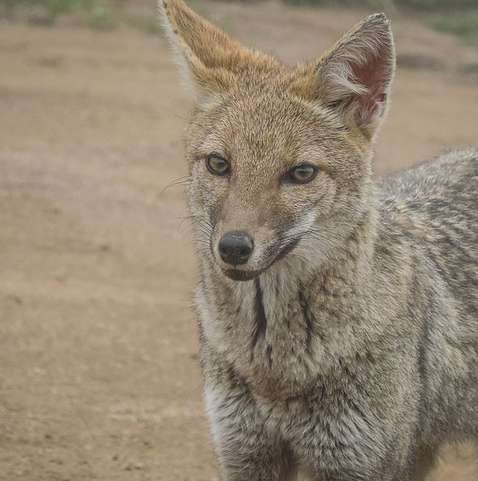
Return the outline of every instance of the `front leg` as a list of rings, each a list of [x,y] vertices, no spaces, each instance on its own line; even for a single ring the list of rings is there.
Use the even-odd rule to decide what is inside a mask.
[[[206,383],[206,402],[217,455],[222,472],[223,481],[292,481],[296,479],[296,469],[289,451],[284,443],[274,431],[272,421],[267,414],[261,413],[255,401],[244,386],[228,386]]]

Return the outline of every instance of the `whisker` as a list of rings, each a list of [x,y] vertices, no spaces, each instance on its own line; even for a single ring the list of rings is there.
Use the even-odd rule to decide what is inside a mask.
[[[168,184],[162,189],[161,190],[158,195],[160,196],[168,189],[174,187],[178,185],[185,185],[190,184],[191,180],[190,176],[184,176],[173,180],[173,181]]]

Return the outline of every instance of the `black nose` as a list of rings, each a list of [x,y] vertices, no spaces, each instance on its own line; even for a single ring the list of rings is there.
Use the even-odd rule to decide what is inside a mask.
[[[222,259],[226,263],[234,265],[245,264],[248,260],[253,250],[254,245],[253,240],[246,232],[238,231],[232,231],[225,233],[219,242],[219,252]]]

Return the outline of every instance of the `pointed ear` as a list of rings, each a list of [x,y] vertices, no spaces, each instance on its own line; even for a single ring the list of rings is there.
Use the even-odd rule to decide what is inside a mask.
[[[187,78],[191,80],[194,86],[207,93],[223,92],[232,87],[240,73],[252,64],[259,64],[265,60],[266,56],[249,50],[230,38],[223,32],[195,13],[181,0],[159,0],[159,11],[171,42],[177,53],[179,61]]]
[[[375,14],[366,18],[351,30],[311,68],[305,68],[308,80],[302,79],[301,91],[305,89],[327,107],[339,112],[344,116],[346,123],[353,127],[357,127],[362,130],[367,137],[372,138],[383,118],[386,111],[391,82],[393,78],[395,65],[395,55],[393,39],[389,21],[384,14]]]

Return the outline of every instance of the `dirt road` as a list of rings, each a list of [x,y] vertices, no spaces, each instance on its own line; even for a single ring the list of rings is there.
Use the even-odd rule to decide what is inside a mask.
[[[184,174],[181,140],[189,105],[164,40],[125,28],[100,33],[65,25],[49,29],[7,24],[0,25],[0,480],[5,481],[133,481],[138,480],[207,481],[217,477],[202,404],[195,324],[190,305],[196,274],[181,186],[171,185]],[[478,77],[460,73],[466,65],[478,63],[478,50],[462,46],[456,39],[435,33],[408,17],[397,17],[394,22],[401,66],[395,84],[392,111],[377,147],[376,169],[380,174],[434,155],[444,147],[478,142]],[[365,12],[334,10],[291,9],[271,2],[253,5],[200,2],[197,7],[249,45],[274,52],[288,62],[317,55]]]

